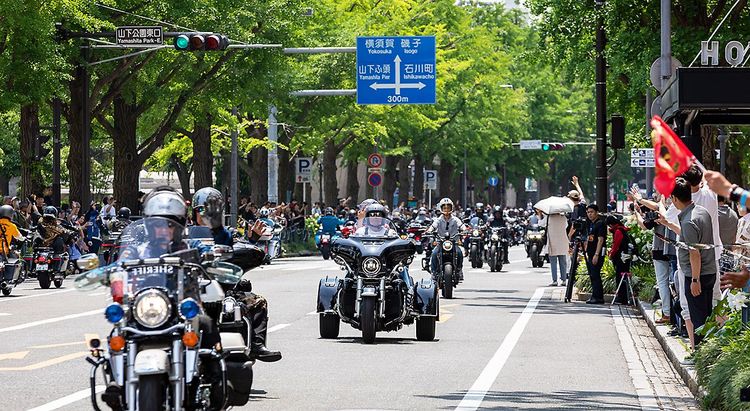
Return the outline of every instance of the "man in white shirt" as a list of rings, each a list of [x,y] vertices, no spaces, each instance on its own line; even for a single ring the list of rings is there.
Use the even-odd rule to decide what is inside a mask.
[[[110,197],[104,197],[104,204],[100,213],[100,217],[104,220],[112,219],[116,218],[117,213],[116,204],[117,203],[113,195]]]

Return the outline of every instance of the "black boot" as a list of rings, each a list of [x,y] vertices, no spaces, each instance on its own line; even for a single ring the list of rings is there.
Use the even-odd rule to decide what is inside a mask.
[[[262,312],[256,313],[253,320],[253,324],[251,348],[251,357],[260,361],[267,362],[273,362],[278,361],[282,358],[281,351],[271,351],[265,346],[267,334],[267,328],[268,318],[264,309]]]

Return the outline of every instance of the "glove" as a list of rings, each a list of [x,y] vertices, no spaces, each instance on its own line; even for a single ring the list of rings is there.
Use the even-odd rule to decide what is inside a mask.
[[[250,280],[246,279],[241,279],[234,287],[236,291],[239,291],[248,293],[252,292],[252,284]]]

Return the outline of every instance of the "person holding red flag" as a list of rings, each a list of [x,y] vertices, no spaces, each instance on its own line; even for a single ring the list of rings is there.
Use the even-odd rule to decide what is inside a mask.
[[[675,178],[686,172],[695,161],[695,157],[674,132],[669,125],[662,120],[659,116],[654,116],[651,121],[652,133],[651,137],[655,152],[655,167],[656,175],[654,179],[654,185],[661,194],[669,197],[675,185]]]

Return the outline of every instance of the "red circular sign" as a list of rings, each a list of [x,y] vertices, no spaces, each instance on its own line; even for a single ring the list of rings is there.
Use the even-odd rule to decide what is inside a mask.
[[[382,176],[379,172],[374,172],[368,175],[368,184],[373,187],[377,187],[382,184]]]
[[[368,161],[368,166],[372,168],[380,168],[383,163],[383,156],[378,153],[373,153],[368,156],[367,163]]]

